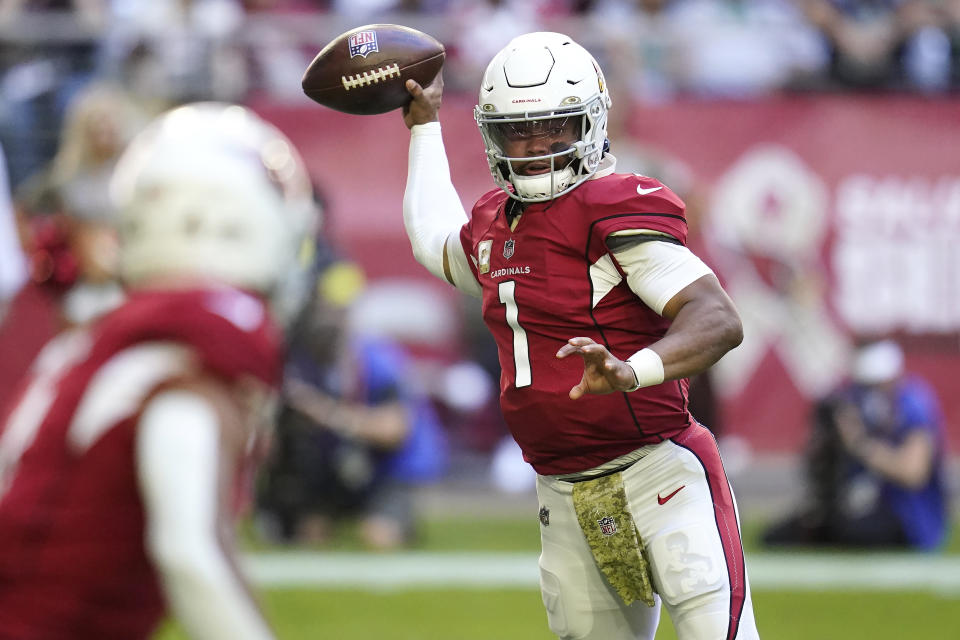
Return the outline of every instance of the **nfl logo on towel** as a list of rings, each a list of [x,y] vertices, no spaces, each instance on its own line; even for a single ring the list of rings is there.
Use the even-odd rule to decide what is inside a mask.
[[[362,31],[348,37],[348,41],[350,56],[352,58],[359,55],[365,58],[368,54],[379,51],[377,40],[377,36],[375,31]]]
[[[614,535],[617,531],[617,527],[616,520],[609,516],[602,518],[597,521],[603,535],[608,536]]]

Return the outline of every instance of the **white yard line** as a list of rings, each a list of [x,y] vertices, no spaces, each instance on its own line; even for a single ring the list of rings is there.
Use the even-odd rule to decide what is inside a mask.
[[[244,559],[245,568],[255,582],[266,587],[346,588],[384,590],[419,588],[499,588],[504,587],[537,588],[539,575],[536,553],[435,553],[409,552],[388,554],[332,553],[291,551],[249,554]],[[795,554],[759,553],[748,556],[747,565],[752,587],[758,590],[825,590],[858,591],[920,590],[956,597],[960,596],[960,557],[950,556],[891,554]]]

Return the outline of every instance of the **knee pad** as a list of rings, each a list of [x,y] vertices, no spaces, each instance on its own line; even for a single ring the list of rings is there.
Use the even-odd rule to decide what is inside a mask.
[[[602,586],[604,595],[584,593],[563,589],[561,581],[557,575],[541,567],[541,592],[550,630],[561,640],[640,640],[654,637],[660,616],[659,598],[653,608],[639,601],[627,607],[617,600],[613,591]]]
[[[562,603],[561,583],[557,576],[541,567],[540,572],[540,582],[542,601],[547,614],[548,626],[552,632],[562,639],[570,638],[565,608]]]

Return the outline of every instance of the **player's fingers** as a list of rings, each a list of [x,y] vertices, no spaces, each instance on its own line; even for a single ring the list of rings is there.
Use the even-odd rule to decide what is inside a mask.
[[[593,357],[599,357],[604,358],[608,355],[608,351],[603,345],[592,342],[579,347],[583,353]]]
[[[423,88],[413,79],[408,79],[405,84],[405,87],[411,95],[415,99],[423,95]]]
[[[565,344],[560,348],[556,354],[556,357],[561,359],[569,356],[579,351],[579,347],[573,346],[569,344]]]
[[[582,380],[580,383],[571,388],[568,395],[573,400],[577,400],[585,394],[585,390],[584,385]]]
[[[595,344],[592,339],[584,337],[576,337],[568,339],[570,340],[558,350],[556,357],[563,358],[575,353],[582,353],[582,347],[591,344]]]
[[[588,344],[569,344],[565,345],[558,350],[556,357],[561,359],[573,354],[579,354],[587,364],[591,364],[595,366],[601,366],[604,362],[609,354],[603,345],[599,345],[587,338]]]
[[[609,352],[602,345],[592,344],[579,347],[578,351],[587,366],[595,368],[598,374],[606,369],[606,365],[610,358]]]

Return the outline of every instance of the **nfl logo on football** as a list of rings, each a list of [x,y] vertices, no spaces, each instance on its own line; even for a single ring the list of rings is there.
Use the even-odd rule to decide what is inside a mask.
[[[610,536],[617,533],[617,526],[616,521],[613,517],[607,516],[597,521],[601,531],[604,536]]]
[[[366,57],[368,54],[379,51],[377,40],[377,36],[375,31],[362,31],[348,37],[348,43],[351,58],[358,56]]]

